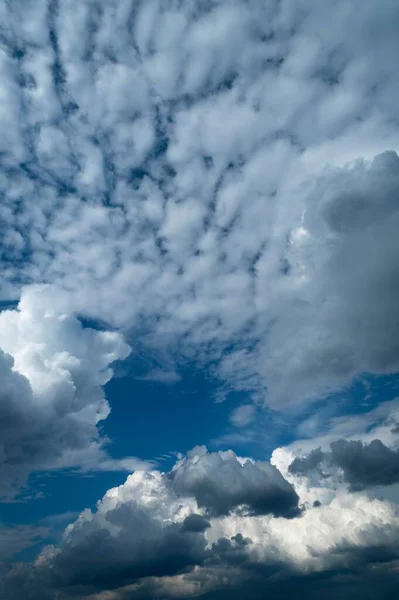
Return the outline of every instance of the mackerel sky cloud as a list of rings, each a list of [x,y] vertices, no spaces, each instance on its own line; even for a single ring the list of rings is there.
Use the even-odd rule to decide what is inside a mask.
[[[0,600],[81,600],[285,598],[394,598],[398,583],[399,471],[399,236],[399,80],[395,58],[399,53],[399,4],[394,0],[263,0],[0,0]]]

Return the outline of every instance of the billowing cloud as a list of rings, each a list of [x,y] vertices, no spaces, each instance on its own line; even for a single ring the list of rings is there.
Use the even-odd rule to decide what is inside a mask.
[[[337,467],[342,470],[345,481],[355,490],[367,487],[389,485],[399,482],[399,451],[388,448],[378,439],[374,439],[368,444],[353,440],[349,441],[341,439],[330,443],[331,452],[322,452],[320,448],[313,451],[305,458],[296,457],[289,467],[292,474],[306,475],[309,471],[319,468],[324,463],[325,467]]]
[[[0,488],[2,493],[10,492],[13,486],[20,486],[31,471],[75,466],[94,467],[109,460],[97,427],[98,423],[107,417],[110,409],[104,394],[103,387],[112,376],[111,363],[128,355],[130,349],[119,333],[85,328],[76,316],[57,311],[46,298],[46,288],[38,287],[24,291],[17,309],[0,312],[0,368],[2,381],[0,411],[1,446],[0,463]]]
[[[397,463],[398,436],[396,430],[398,415],[398,399],[380,404],[375,408],[361,414],[335,417],[323,425],[323,433],[315,437],[310,436],[296,440],[286,447],[275,448],[270,461],[280,470],[284,477],[294,485],[301,504],[308,506],[329,504],[337,494],[348,495],[362,492],[370,499],[384,499],[397,505],[399,501],[399,488],[396,474]]]
[[[161,473],[135,471],[121,487],[109,490],[97,506],[96,512],[84,511],[75,522],[66,529],[63,543],[60,548],[47,547],[37,562],[37,569],[44,571],[50,564],[53,586],[84,587],[87,593],[91,590],[111,589],[150,576],[170,576],[202,562],[205,557],[206,540],[203,533],[209,525],[203,517],[196,512],[197,504],[192,498],[185,501],[178,497],[169,480]]]
[[[178,462],[170,475],[174,487],[181,496],[194,496],[199,506],[213,515],[227,515],[232,510],[242,507],[250,514],[272,514],[286,517],[298,515],[298,498],[292,486],[282,476],[276,467],[267,462],[256,462],[239,459],[232,451],[208,453],[205,447],[197,447],[190,452],[187,457]]]
[[[98,504],[96,511],[86,510],[66,529],[60,546],[46,546],[34,564],[12,568],[3,580],[10,591],[9,598],[21,577],[31,581],[27,598],[40,598],[40,589],[56,591],[60,598],[80,597],[90,599],[110,598],[117,600],[132,598],[187,598],[193,596],[208,598],[250,589],[249,599],[261,597],[260,590],[290,589],[298,579],[311,590],[317,580],[328,580],[333,572],[356,574],[355,580],[377,563],[386,563],[387,573],[399,556],[398,538],[399,518],[397,507],[388,501],[371,499],[366,495],[337,489],[329,501],[307,506],[305,511],[295,518],[288,519],[266,514],[247,514],[237,508],[227,513],[204,517],[204,510],[193,494],[181,493],[172,475],[182,468],[182,460],[193,460],[190,456],[179,461],[170,473],[135,471],[121,486],[109,490]],[[207,460],[199,470],[213,472],[212,460]],[[262,482],[265,473],[259,468],[251,473]],[[232,452],[226,452],[225,458],[232,461]],[[227,475],[220,468],[221,479]],[[224,492],[229,500],[229,489]]]
[[[272,330],[264,351],[267,379],[272,394],[277,398],[289,400],[289,385],[294,377],[297,398],[319,396],[348,382],[357,374],[366,372],[391,373],[397,370],[399,356],[395,331],[398,318],[395,299],[397,292],[397,240],[395,232],[399,217],[396,199],[399,191],[399,159],[396,153],[388,152],[377,156],[370,165],[360,163],[348,169],[328,170],[315,184],[307,199],[300,225],[291,232],[285,253],[287,280],[280,292],[280,302],[288,301],[287,307]]]

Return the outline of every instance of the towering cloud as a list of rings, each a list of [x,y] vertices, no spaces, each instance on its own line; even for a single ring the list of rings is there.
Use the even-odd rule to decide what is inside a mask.
[[[46,299],[46,287],[26,288],[16,309],[3,311],[0,315],[0,370],[2,383],[0,393],[0,449],[0,488],[2,493],[7,493],[21,485],[30,471],[75,466],[95,467],[107,458],[96,424],[107,417],[110,410],[102,388],[112,376],[111,363],[128,355],[131,350],[119,333],[84,328],[76,316],[66,314],[52,305],[50,294]]]

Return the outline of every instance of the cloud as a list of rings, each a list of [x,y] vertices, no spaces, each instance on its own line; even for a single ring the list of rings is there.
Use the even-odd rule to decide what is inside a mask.
[[[101,437],[96,425],[108,416],[110,410],[102,387],[112,376],[111,363],[128,355],[131,350],[119,333],[85,328],[74,315],[69,315],[52,307],[46,296],[46,288],[27,288],[23,293],[17,309],[3,311],[0,315],[0,368],[2,380],[1,399],[1,440],[0,483],[1,493],[10,493],[14,486],[18,489],[32,471],[75,466],[106,468],[107,455],[105,449],[105,441]],[[128,469],[134,468],[133,459],[126,459]],[[143,468],[143,463],[136,463]]]
[[[287,289],[290,314],[285,311],[272,331],[265,352],[269,388],[276,398],[289,400],[286,383],[294,378],[297,398],[315,397],[348,383],[353,377],[362,372],[391,373],[397,370],[398,359],[397,346],[392,327],[398,317],[395,306],[396,284],[396,238],[394,230],[398,215],[395,200],[399,187],[399,159],[396,153],[388,152],[378,156],[368,165],[359,163],[348,169],[331,170],[321,177],[309,194],[300,227],[292,231],[286,252],[288,275],[286,288],[282,289],[281,299],[282,303]],[[370,261],[365,258],[371,250],[374,256]]]
[[[289,467],[289,470],[292,474],[297,475],[305,474],[310,471],[318,467],[324,459],[324,454],[319,447],[316,449],[311,451],[310,454],[303,458],[296,457]]]
[[[231,511],[242,506],[250,514],[273,514],[277,516],[291,517],[298,514],[298,498],[292,486],[286,481],[275,467],[266,462],[254,462],[250,460],[242,461],[232,451],[208,453],[205,447],[197,447],[190,452],[187,457],[178,462],[170,474],[174,487],[181,496],[194,496],[200,508],[206,509],[211,515],[227,515]]]
[[[198,514],[192,513],[184,519],[182,527],[184,531],[188,531],[199,532],[205,531],[207,528],[211,526],[209,521],[203,516]]]
[[[182,502],[176,495],[168,479],[158,472],[146,472],[135,471],[120,488],[111,489],[98,504],[96,512],[84,511],[75,522],[66,529],[62,547],[47,550],[39,561],[42,567],[50,563],[55,585],[72,586],[85,586],[88,590],[113,588],[145,577],[173,575],[191,566],[204,562],[206,544],[203,532],[209,525],[204,518],[195,513],[195,501]]]
[[[84,595],[108,589],[114,589],[150,579],[174,577],[205,564],[236,564],[247,559],[245,552],[250,540],[243,537],[240,532],[209,541],[206,536],[213,524],[207,513],[230,514],[234,520],[244,518],[232,515],[245,503],[249,513],[271,513],[295,515],[297,495],[273,466],[237,458],[232,452],[208,454],[205,449],[197,448],[185,459],[180,459],[170,473],[134,471],[120,487],[109,490],[97,505],[97,511],[84,510],[65,531],[63,540],[58,547],[47,546],[30,569],[33,580],[40,587],[78,591]],[[220,463],[217,470],[223,475],[224,483],[219,489],[214,488],[209,498],[213,502],[203,506],[201,488],[205,490],[214,476],[216,463]],[[194,466],[204,474],[194,490],[189,489],[190,479],[188,471]],[[223,511],[218,510],[224,494]]]
[[[82,469],[132,469],[154,467],[131,456],[117,461],[108,456],[97,426],[110,412],[102,388],[112,375],[110,364],[128,355],[126,340],[137,340],[158,367],[144,377],[171,381],[188,364],[206,368],[221,384],[217,397],[221,401],[231,392],[245,393],[245,403],[230,415],[232,424],[243,428],[238,435],[247,440],[255,405],[295,414],[366,373],[389,375],[399,370],[397,295],[399,148],[397,67],[391,57],[399,54],[398,5],[391,0],[357,2],[337,0],[332,14],[328,0],[174,2],[37,1],[1,3],[0,93],[1,301],[20,302],[17,309],[0,313],[1,436],[0,483],[3,494],[24,483],[31,471],[72,466]],[[365,596],[364,578],[375,597],[387,597],[395,582],[398,530],[397,507],[373,485],[396,481],[395,422],[386,403],[365,415],[330,419],[331,430],[323,431],[321,413],[306,419],[296,432],[307,439],[274,451],[271,464],[197,449],[167,474],[135,472],[122,487],[107,493],[95,512],[84,512],[67,531],[61,546],[44,551],[35,565],[18,565],[5,573],[5,598],[104,595],[113,598],[219,596],[275,595],[321,597]],[[345,474],[323,477],[312,467],[305,478],[287,468],[320,446],[307,460],[306,470],[330,452]],[[102,323],[103,332],[82,325],[84,320]],[[389,589],[377,587],[384,576]],[[347,485],[368,489],[348,492]]]
[[[230,422],[234,425],[238,427],[245,427],[253,421],[255,414],[255,409],[253,405],[248,404],[246,405],[242,405],[238,407],[234,410],[230,416]]]
[[[399,451],[388,448],[378,439],[374,439],[368,444],[353,440],[349,441],[341,439],[330,443],[331,452],[323,453],[320,448],[311,452],[307,457],[303,458],[296,457],[289,467],[292,474],[305,475],[310,471],[320,467],[322,462],[326,465],[342,469],[344,480],[349,483],[352,490],[356,490],[376,486],[390,485],[399,482]]]
[[[160,369],[152,369],[146,375],[136,377],[136,379],[143,381],[151,381],[168,384],[173,384],[181,381],[181,376],[174,371],[167,371]]]
[[[0,525],[0,560],[3,561],[8,560],[13,557],[18,553],[23,550],[31,547],[46,539],[49,531],[47,527],[41,527],[20,525],[12,526]]]
[[[18,2],[2,7],[2,19],[8,24],[1,53],[3,156],[0,184],[4,198],[0,217],[4,234],[1,297],[16,300],[23,284],[54,283],[59,291],[52,299],[69,313],[78,313],[125,330],[132,337],[139,333],[143,344],[177,365],[191,359],[214,367],[227,392],[240,389],[277,408],[322,395],[345,385],[360,372],[394,372],[397,368],[397,349],[391,333],[395,328],[395,274],[398,167],[394,152],[399,148],[397,121],[397,76],[390,57],[397,54],[397,5],[385,0],[378,9],[368,0],[360,15],[355,2],[340,0],[330,20],[328,2],[270,2],[265,5],[238,1],[190,2],[177,9],[173,2],[103,3],[37,2],[22,10]]]
[[[288,519],[266,514],[246,514],[237,507],[226,514],[205,515],[194,494],[181,493],[172,475],[183,467],[181,459],[170,473],[135,471],[122,486],[108,490],[94,511],[87,509],[67,527],[60,545],[46,547],[33,564],[12,567],[3,578],[4,589],[9,590],[7,598],[17,597],[14,590],[21,590],[21,578],[31,582],[26,598],[38,598],[50,590],[64,600],[77,596],[90,600],[104,598],[126,600],[134,597],[151,598],[223,597],[248,590],[251,599],[279,589],[307,589],[314,594],[320,584],[334,590],[333,574],[340,577],[344,591],[352,588],[344,579],[353,576],[357,587],[362,577],[368,577],[374,567],[389,574],[399,556],[398,540],[399,518],[397,507],[387,501],[372,499],[360,492],[350,493],[344,489],[336,490],[328,502],[309,504],[298,517]],[[263,481],[262,462],[252,474]],[[201,467],[212,472],[213,466],[208,454],[208,462]],[[293,478],[294,484],[300,493],[300,479]],[[232,461],[233,453],[225,452],[225,459]],[[230,502],[229,488],[224,492]],[[194,460],[193,454],[184,460]]]

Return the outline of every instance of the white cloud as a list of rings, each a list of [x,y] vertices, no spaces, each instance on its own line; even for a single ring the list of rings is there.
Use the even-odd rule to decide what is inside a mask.
[[[24,291],[17,309],[3,311],[0,315],[0,336],[2,381],[1,424],[1,489],[3,493],[10,491],[10,485],[21,485],[28,474],[34,470],[75,466],[113,470],[117,468],[129,470],[137,467],[144,468],[145,462],[126,457],[124,465],[107,458],[104,445],[106,440],[102,440],[96,425],[108,416],[110,409],[104,394],[103,387],[112,376],[111,363],[128,355],[131,350],[119,333],[84,328],[76,316],[59,311],[52,303],[45,287],[30,288]]]
[[[181,376],[177,372],[169,370],[165,370],[157,368],[154,368],[144,375],[135,378],[142,381],[150,381],[163,383],[168,384],[173,384],[181,381]]]
[[[2,297],[18,298],[22,283],[56,283],[67,312],[78,312],[128,330],[147,331],[145,343],[182,361],[187,357],[217,362],[227,347],[237,349],[221,362],[218,374],[226,380],[226,389],[246,389],[274,406],[321,395],[348,382],[357,372],[395,370],[393,341],[388,339],[386,316],[394,320],[391,264],[397,251],[395,231],[396,207],[388,198],[397,194],[394,154],[381,159],[379,167],[346,164],[363,156],[367,161],[386,149],[398,149],[397,105],[390,100],[397,94],[396,74],[391,59],[399,44],[393,27],[398,7],[386,0],[378,10],[368,1],[360,14],[353,2],[340,2],[326,23],[326,2],[311,7],[288,0],[279,5],[220,1],[206,5],[194,1],[179,7],[154,1],[138,4],[134,11],[127,3],[87,4],[70,0],[53,9],[42,2],[21,11],[19,5],[4,7],[4,17],[12,26],[4,41],[2,91],[5,109],[6,168],[1,172],[4,195],[1,216],[7,234],[3,260]],[[364,221],[349,231],[337,230],[333,217],[350,221],[349,204],[361,202],[364,195]],[[384,236],[387,280],[375,281],[382,249],[375,240]],[[341,264],[340,258],[350,252],[357,263],[352,291],[347,280],[351,263]],[[348,348],[336,342],[343,328],[352,332]],[[364,300],[372,288],[375,298],[376,310]],[[371,319],[370,339],[361,325]],[[368,252],[376,255],[373,265],[366,262]],[[298,239],[297,231],[306,231],[307,238]],[[326,164],[342,168],[325,172]]]
[[[255,414],[255,406],[248,404],[244,405],[241,405],[234,410],[230,416],[230,420],[233,425],[240,427],[245,427],[253,421]]]
[[[300,412],[304,404],[345,386],[361,373],[397,373],[399,362],[397,292],[399,158],[398,81],[394,56],[398,55],[398,4],[392,0],[356,2],[337,0],[333,13],[327,0],[315,3],[308,0],[183,2],[46,2],[3,3],[0,9],[4,28],[0,48],[1,191],[0,224],[2,233],[0,299],[21,300],[18,309],[0,314],[0,368],[2,375],[2,476],[5,490],[12,479],[23,479],[31,470],[67,466],[105,469],[150,467],[131,456],[118,462],[108,457],[96,425],[110,411],[102,388],[111,375],[110,364],[130,351],[119,333],[82,328],[76,314],[106,323],[105,329],[120,329],[129,341],[137,335],[146,351],[157,353],[157,368],[144,378],[171,380],[183,361],[205,365],[224,383],[217,398],[222,399],[233,389],[275,409]],[[286,471],[294,455],[343,437],[356,439],[365,422],[378,424],[360,438],[368,443],[372,434],[392,448],[394,442],[386,405],[365,416],[331,421],[330,431],[323,431],[322,417],[308,418],[297,432],[306,439],[273,455],[303,502],[324,501],[290,523],[268,516],[245,518],[234,513],[214,520],[204,536],[216,543],[223,534],[229,539],[213,549],[223,564],[243,553],[263,565],[278,561],[309,571],[340,566],[344,555],[337,548],[369,548],[371,537],[396,552],[397,513],[389,502],[347,493],[340,485],[294,479]],[[167,543],[185,512],[197,510],[193,497],[181,499],[169,490],[164,474],[138,475],[119,490],[121,509],[133,499],[145,513],[152,544]],[[71,536],[83,543],[86,529],[115,546],[118,557],[124,556],[125,545],[140,558],[134,542],[118,534],[110,542],[101,505],[97,513],[76,523]],[[231,415],[232,424],[247,426],[254,412],[249,399]],[[203,584],[169,572],[169,591],[182,584],[195,593]],[[217,457],[201,459],[218,484]],[[152,489],[148,506],[138,497],[147,485]],[[126,519],[136,527],[139,513],[129,507]],[[228,454],[227,464],[242,475],[237,459]],[[254,540],[251,545],[230,537],[240,532]],[[258,530],[266,532],[267,546],[255,536]],[[206,566],[206,579],[213,582],[213,567]],[[199,550],[188,542],[187,554]],[[245,472],[264,472],[248,465]]]
[[[229,514],[205,520],[195,499],[185,491],[183,496],[174,475],[186,464],[201,461],[201,457],[213,458],[197,448],[168,474],[155,471],[147,473],[136,471],[121,486],[109,490],[98,504],[96,511],[85,510],[66,530],[61,546],[45,548],[30,571],[31,586],[46,584],[63,590],[66,599],[78,589],[82,598],[101,598],[103,594],[116,599],[130,597],[129,593],[142,593],[143,598],[156,596],[154,589],[162,590],[166,598],[183,598],[189,592],[201,594],[227,589],[234,583],[240,589],[249,579],[256,599],[256,589],[272,589],[275,578],[282,583],[298,576],[311,578],[313,573],[328,573],[333,570],[363,569],[381,559],[389,561],[398,556],[399,549],[397,545],[399,522],[397,507],[387,501],[372,499],[361,493],[350,494],[342,488],[320,504],[308,504],[304,514],[293,519],[276,518],[270,515],[245,516],[238,510],[232,510]],[[199,466],[203,474],[212,474],[212,459]],[[220,467],[221,477],[235,478],[234,472]],[[235,455],[227,451],[219,456],[231,462]],[[253,476],[262,478],[262,469],[254,469]],[[293,482],[301,488],[301,482],[294,477]],[[255,467],[263,463],[250,462]]]

